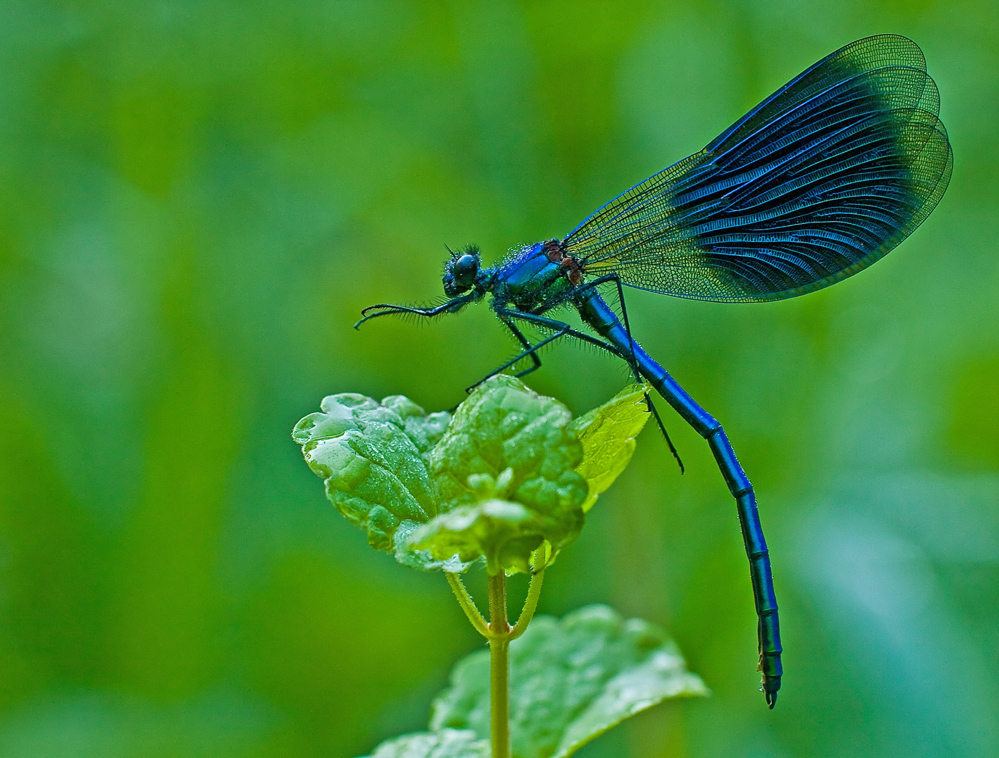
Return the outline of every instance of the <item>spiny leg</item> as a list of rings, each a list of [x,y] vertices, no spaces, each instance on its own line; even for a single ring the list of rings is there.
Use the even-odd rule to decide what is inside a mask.
[[[516,325],[511,321],[501,317],[502,324],[506,325],[525,349],[521,357],[530,357],[534,364],[529,368],[521,371],[516,374],[517,377],[522,377],[531,373],[541,367],[542,363],[536,349],[529,341]]]
[[[642,381],[633,347],[630,351],[630,356],[623,353],[615,346],[573,328],[568,323],[540,315],[571,301],[578,295],[602,284],[614,281],[617,287],[619,299],[628,335],[632,336],[624,302],[622,285],[618,275],[612,273],[583,284],[569,293],[551,301],[538,313],[530,313],[504,308],[495,308],[497,314],[504,322],[508,318],[517,318],[544,328],[554,329],[562,333],[554,336],[571,336],[599,347],[624,360],[632,371],[637,382]],[[533,347],[523,341],[527,349],[513,361],[515,362],[522,359],[542,345],[552,341],[548,339]],[[503,370],[508,364],[496,372]]]
[[[584,332],[575,329],[568,323],[540,315],[507,309],[497,310],[501,318],[505,317],[519,319],[543,328],[554,330],[560,332],[552,337],[570,336],[598,347],[607,351],[615,356],[628,362],[627,358],[613,345]],[[532,347],[531,351],[536,350],[545,343],[543,341]],[[526,351],[516,359],[521,360],[530,351]]]
[[[553,322],[559,325],[555,334],[550,335],[532,346],[525,337],[508,322],[506,317],[518,315],[516,311],[498,311],[500,317],[514,332],[526,347],[524,351],[492,371],[480,380],[466,389],[467,393],[488,379],[515,365],[526,357],[532,356],[537,364],[526,373],[534,370],[542,364],[536,354],[539,349],[568,333],[571,329],[571,325],[560,322]]]
[[[502,372],[506,369],[514,365],[524,358],[534,354],[542,347],[565,335],[566,332],[563,330],[547,337],[524,351],[515,357],[488,374],[482,381]],[[482,382],[481,381],[472,386],[474,387]]]
[[[685,467],[680,457],[676,448],[672,442],[658,411],[653,404],[650,393],[646,392],[644,395],[649,412],[653,415],[669,449],[677,462],[679,466],[681,474],[685,474]]]
[[[432,317],[459,310],[463,306],[475,299],[475,292],[453,298],[438,306],[431,308],[421,308],[389,304],[378,304],[366,307],[361,312],[362,318],[353,325],[357,329],[365,322],[378,317],[389,315],[409,314],[424,317]]]
[[[582,284],[570,292],[550,302],[537,314],[518,313],[519,317],[533,317],[539,319],[540,315],[568,302],[572,302],[580,295],[590,290],[595,290],[599,285],[614,281],[617,287],[618,295],[627,334],[631,336],[630,326],[625,306],[622,286],[619,276],[614,272]],[[574,330],[573,335],[604,347],[623,359],[627,362],[634,375],[636,382],[642,382],[633,348],[630,351],[630,358],[622,354],[616,347],[597,341],[589,335]]]
[[[499,318],[513,330],[512,319],[518,319],[548,329],[554,330],[555,334],[550,335],[532,346],[518,329],[515,333],[525,346],[525,350],[515,357],[496,369],[467,389],[470,391],[486,380],[527,357],[534,355],[537,359],[537,365],[521,374],[536,370],[541,364],[540,358],[535,355],[539,349],[561,337],[570,336],[601,348],[622,359],[627,360],[614,346],[590,335],[575,329],[568,323],[542,316],[505,308],[497,308],[496,312]]]
[[[599,347],[624,360],[634,372],[636,381],[642,381],[632,346],[630,358],[613,345],[574,329],[567,323],[539,315],[507,309],[497,309],[497,313],[503,322],[510,328],[526,348],[524,352],[497,369],[475,384],[469,390],[489,378],[530,355],[537,361],[533,367],[516,375],[521,376],[540,368],[541,362],[536,353],[539,348],[563,336],[571,336]],[[516,318],[549,329],[553,329],[557,332],[533,347],[510,320]],[[680,468],[681,474],[685,472],[685,467],[648,392],[644,395],[647,406]],[[627,330],[627,317],[619,278],[615,275],[610,275],[583,285],[587,290],[601,283],[614,280],[617,284],[625,325]],[[629,330],[628,334],[630,343],[634,345]]]

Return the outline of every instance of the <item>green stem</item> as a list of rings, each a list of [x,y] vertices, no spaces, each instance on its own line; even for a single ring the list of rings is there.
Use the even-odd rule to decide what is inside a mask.
[[[508,621],[505,576],[502,571],[488,577],[489,623],[485,621],[457,573],[444,573],[462,609],[476,630],[489,641],[491,662],[490,672],[491,684],[491,732],[492,758],[511,758],[509,718],[509,643],[524,633],[537,608],[544,575],[545,548],[541,547],[532,557],[532,565],[537,573],[532,574],[523,609],[515,626],[511,627]]]
[[[488,624],[478,609],[463,583],[459,574],[446,572],[444,573],[460,606],[473,626],[480,634],[488,639],[490,635]]]
[[[505,574],[501,571],[488,577],[489,603],[490,618],[489,625],[489,642],[491,658],[491,716],[492,758],[510,758],[509,705],[509,659],[508,655],[511,629],[507,617],[505,582]]]
[[[544,546],[534,553],[532,566],[543,566],[531,576],[527,596],[521,613],[515,625],[510,632],[510,641],[514,640],[523,634],[536,611],[540,595],[544,573],[543,556]]]

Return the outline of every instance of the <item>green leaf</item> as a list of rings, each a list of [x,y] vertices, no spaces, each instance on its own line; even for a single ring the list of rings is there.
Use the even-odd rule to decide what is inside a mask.
[[[479,740],[473,731],[444,729],[436,732],[425,732],[406,735],[383,742],[378,746],[373,754],[364,758],[490,758],[491,753],[488,740]]]
[[[513,376],[497,375],[478,386],[453,414],[429,413],[401,395],[378,401],[349,392],[324,398],[321,412],[304,417],[292,432],[312,470],[325,480],[327,496],[339,511],[367,532],[369,545],[393,554],[401,563],[421,568],[460,572],[484,556],[490,573],[529,571],[532,552],[545,543],[547,562],[579,536],[587,508],[626,466],[635,448],[634,437],[647,419],[641,386],[634,386],[575,422],[564,404],[534,392]]]
[[[433,451],[431,458],[437,492],[442,501],[442,511],[480,499],[491,480],[498,491],[530,508],[546,511],[574,502],[577,506],[586,496],[583,478],[571,470],[582,460],[582,447],[575,435],[568,428],[572,420],[570,410],[557,400],[535,393],[514,377],[502,374],[490,378],[477,387],[459,407],[447,432]]]
[[[688,671],[676,646],[662,629],[640,619],[624,619],[609,606],[587,606],[559,620],[546,616],[535,617],[525,634],[511,644],[511,733],[515,758],[564,758],[621,721],[670,698],[707,695],[707,690],[700,678]],[[452,671],[451,686],[434,702],[430,729],[470,729],[485,739],[490,733],[490,684],[488,651],[481,651],[464,658]]]
[[[496,574],[508,568],[526,572],[531,569],[525,558],[543,541],[539,533],[544,528],[532,512],[521,504],[498,499],[490,499],[472,505],[460,506],[435,518],[414,533],[412,542],[418,546],[427,546],[433,558],[442,559],[455,555],[462,561],[471,562],[484,554],[489,574]]]
[[[414,545],[427,549],[439,559],[456,553],[462,561],[485,555],[489,573],[529,571],[531,554],[545,540],[560,549],[573,541],[581,530],[585,519],[581,506],[587,495],[587,483],[574,469],[582,459],[582,446],[571,428],[571,412],[555,399],[536,394],[513,376],[497,375],[480,384],[457,410],[447,432],[430,455],[431,473],[442,513],[413,534]]]
[[[609,487],[630,462],[636,446],[635,438],[643,428],[650,415],[646,401],[646,387],[642,384],[633,384],[623,390],[608,402],[592,410],[574,421],[572,426],[582,443],[584,452],[582,461],[576,469],[586,480],[589,486],[589,494],[582,506],[584,513],[591,508],[599,495]]]
[[[359,394],[343,393],[323,398],[320,412],[305,417],[293,429],[292,438],[301,445],[309,467],[325,481],[327,497],[344,516],[367,532],[368,542],[372,547],[393,553],[400,562],[426,569],[443,567],[450,571],[463,570],[456,560],[446,566],[432,559],[427,551],[415,551],[408,545],[408,537],[416,528],[438,513],[436,498],[428,470],[428,459],[435,443],[442,439],[451,415],[443,412],[430,414],[403,396],[386,397],[381,403]]]

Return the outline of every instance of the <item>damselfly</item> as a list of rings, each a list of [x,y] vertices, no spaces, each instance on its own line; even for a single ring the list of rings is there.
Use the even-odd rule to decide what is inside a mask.
[[[624,285],[679,297],[722,302],[762,302],[795,297],[829,286],[873,264],[905,239],[932,211],[948,186],[953,158],[945,128],[939,120],[939,95],[918,45],[903,36],[883,35],[858,40],[827,56],[774,93],[697,153],[650,177],[605,205],[561,240],[553,239],[518,248],[496,266],[482,267],[479,250],[471,246],[446,260],[443,281],[448,301],[432,309],[380,304],[363,310],[361,322],[395,313],[430,317],[453,313],[490,295],[492,309],[524,349],[494,374],[530,358],[525,374],[541,366],[538,349],[567,335],[595,345],[626,361],[635,375],[643,377],[708,444],[736,503],[749,564],[758,622],[759,663],[767,704],[774,707],[782,674],[778,613],[769,557],[752,488],[720,423],[696,403],[632,337],[622,290]],[[551,316],[559,306],[573,306],[596,337]],[[597,291],[602,286],[617,294],[621,319]],[[533,345],[520,329],[526,323],[548,334]]]

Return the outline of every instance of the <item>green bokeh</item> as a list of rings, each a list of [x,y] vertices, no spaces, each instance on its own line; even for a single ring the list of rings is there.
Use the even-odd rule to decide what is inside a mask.
[[[0,755],[16,757],[360,756],[385,737],[421,727],[453,660],[479,646],[440,575],[416,575],[366,547],[364,537],[334,512],[287,432],[328,393],[406,394],[431,411],[456,405],[467,387],[515,351],[484,306],[426,327],[385,319],[351,330],[361,306],[437,298],[443,245],[480,244],[488,261],[515,244],[563,235],[605,200],[704,144],[774,88],[841,44],[877,32],[907,33],[925,49],[955,151],[954,179],[939,208],[903,247],[859,277],[803,299],[768,305],[714,305],[634,293],[628,309],[642,343],[724,424],[757,487],[782,609],[786,674],[778,708],[769,713],[759,693],[751,590],[732,502],[704,444],[676,418],[666,418],[689,472],[681,478],[654,432],[642,434],[634,460],[548,575],[541,610],[558,615],[597,601],[668,627],[714,696],[655,710],[582,750],[581,757],[980,756],[999,755],[999,210],[999,25],[992,1],[815,4],[789,0],[666,3],[524,2],[0,2]],[[611,397],[629,378],[608,358],[566,345],[551,350],[530,384],[581,412]]]

